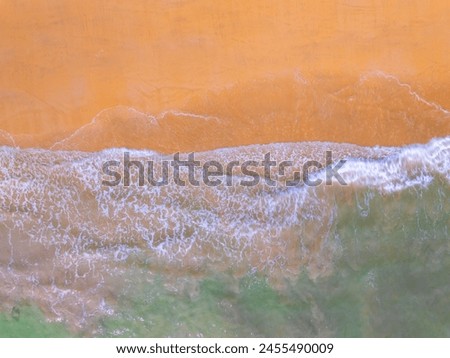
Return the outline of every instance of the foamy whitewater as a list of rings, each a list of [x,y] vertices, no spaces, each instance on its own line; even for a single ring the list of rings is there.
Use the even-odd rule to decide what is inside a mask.
[[[226,0],[94,1],[4,0],[0,2],[1,23],[0,40],[0,337],[450,337],[450,90],[450,1],[388,1]],[[185,161],[193,151],[199,164],[192,173],[181,168],[181,180],[196,179],[200,184],[177,185],[174,167],[169,164],[167,185],[155,186],[145,179],[151,161],[154,183],[163,179],[166,164],[178,153]],[[144,166],[143,184],[136,164],[131,167],[131,184],[108,185],[127,168],[125,157]],[[206,186],[204,167],[208,162],[214,174]],[[276,165],[265,169],[262,164],[268,154]],[[240,162],[231,172],[217,168]]]
[[[344,262],[355,270],[364,263],[364,251],[368,249],[375,258],[387,243],[393,247],[406,239],[409,248],[440,241],[429,264],[448,264],[450,211],[450,137],[432,139],[429,143],[397,147],[359,147],[355,145],[317,142],[272,144],[220,149],[196,154],[199,161],[214,160],[224,163],[234,160],[262,160],[262,153],[270,152],[275,161],[292,160],[295,164],[285,176],[273,175],[278,185],[269,187],[263,180],[255,187],[242,187],[236,179],[228,186],[177,186],[172,181],[166,186],[139,185],[136,179],[128,186],[103,186],[102,164],[110,160],[121,161],[126,151],[134,159],[159,161],[171,157],[151,151],[131,151],[127,149],[110,149],[99,152],[56,151],[0,147],[0,236],[0,308],[4,313],[24,305],[36,306],[50,322],[60,321],[72,332],[114,335],[189,335],[208,334],[200,329],[156,331],[108,330],[101,321],[119,316],[124,297],[137,295],[138,282],[153,288],[159,281],[171,295],[187,295],[195,301],[203,281],[212,275],[224,275],[236,283],[247,277],[265,277],[274,294],[286,295],[286,288],[301,277],[317,282],[340,274],[336,267]],[[339,172],[347,185],[335,182],[331,185],[285,187],[286,177],[309,160],[323,161],[327,149],[332,151],[334,161],[347,160]],[[321,317],[322,334],[336,335],[316,302],[311,312]],[[144,301],[149,308],[158,295],[150,294]],[[377,281],[389,278],[371,277],[370,285],[376,291]],[[325,178],[325,170],[314,172],[312,179]],[[128,320],[139,321],[143,313],[133,312]],[[250,329],[244,334],[265,335]],[[198,168],[195,175],[200,179],[203,173]],[[303,330],[304,335],[319,334]],[[217,334],[227,335],[225,328]],[[393,255],[388,250],[380,255]]]

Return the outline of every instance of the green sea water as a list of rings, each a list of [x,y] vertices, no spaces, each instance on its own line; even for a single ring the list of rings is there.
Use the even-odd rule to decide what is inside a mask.
[[[334,198],[337,208],[337,215],[329,237],[340,242],[341,249],[333,256],[332,269],[328,274],[312,277],[306,270],[274,286],[269,274],[252,272],[238,277],[230,272],[210,272],[198,277],[187,272],[174,283],[168,283],[168,278],[161,274],[150,282],[146,278],[146,269],[138,266],[130,267],[125,286],[117,298],[116,313],[95,318],[88,328],[75,330],[61,323],[49,322],[41,311],[31,304],[18,305],[13,311],[0,313],[0,337],[54,337],[95,335],[101,337],[365,337],[450,337],[450,242],[449,237],[450,215],[450,189],[445,181],[438,178],[426,188],[411,187],[393,194],[385,194],[367,189],[355,190],[349,198],[345,191],[337,192]]]

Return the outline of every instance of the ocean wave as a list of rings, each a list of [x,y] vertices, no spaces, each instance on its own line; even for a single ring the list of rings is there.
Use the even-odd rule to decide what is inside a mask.
[[[339,217],[346,207],[357,207],[362,218],[369,216],[374,197],[384,198],[386,211],[391,201],[412,189],[419,201],[423,191],[433,186],[441,193],[441,209],[448,212],[448,192],[450,180],[450,137],[436,138],[426,144],[398,147],[360,147],[348,144],[324,143],[284,143],[220,149],[214,151],[197,153],[199,161],[214,160],[221,162],[260,159],[262,153],[270,152],[275,160],[293,160],[295,170],[308,160],[321,160],[326,150],[332,150],[335,160],[346,159],[340,173],[347,185],[341,185],[335,181],[330,185],[285,187],[285,178],[279,178],[276,187],[268,186],[264,181],[253,187],[244,187],[235,183],[213,187],[204,185],[180,187],[174,184],[158,187],[133,183],[128,188],[121,185],[110,187],[102,186],[102,165],[105,161],[122,158],[127,151],[133,159],[161,160],[170,156],[147,150],[109,149],[96,153],[0,147],[0,232],[1,236],[0,273],[2,280],[0,291],[2,306],[9,307],[24,299],[36,303],[50,315],[80,325],[90,317],[112,310],[115,288],[121,286],[118,278],[133,266],[148,267],[149,275],[165,272],[174,275],[188,271],[200,274],[209,270],[232,270],[237,275],[250,271],[265,272],[272,276],[293,277],[306,268],[312,277],[324,275],[333,270],[333,261],[342,249],[335,230]],[[313,174],[314,178],[325,177],[325,169]]]

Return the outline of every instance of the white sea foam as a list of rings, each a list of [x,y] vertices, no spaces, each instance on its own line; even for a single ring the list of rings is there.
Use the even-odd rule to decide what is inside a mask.
[[[178,186],[172,183],[166,186],[137,185],[136,180],[128,188],[121,185],[110,187],[102,185],[102,164],[109,160],[122,160],[125,152],[129,152],[132,159],[153,160],[172,159],[153,151],[143,151],[118,148],[93,153],[0,147],[0,233],[1,237],[0,274],[3,282],[0,293],[5,305],[11,305],[21,296],[34,301],[52,303],[46,308],[57,316],[69,317],[67,307],[82,311],[85,318],[103,309],[107,312],[110,308],[104,301],[113,279],[121,276],[134,264],[168,270],[204,270],[208,268],[242,270],[263,270],[275,273],[293,274],[302,267],[307,267],[311,274],[318,275],[332,268],[332,258],[341,248],[333,230],[340,203],[335,202],[340,192],[356,193],[358,211],[362,217],[369,215],[374,194],[388,195],[414,187],[420,191],[435,182],[448,188],[450,181],[450,137],[434,139],[428,143],[395,148],[365,148],[344,144],[322,143],[284,143],[221,149],[197,154],[202,162],[213,159],[225,163],[232,160],[262,160],[264,153],[270,152],[273,160],[292,160],[298,169],[308,159],[323,160],[325,151],[332,150],[335,161],[346,159],[345,163],[338,172],[348,185],[342,186],[335,179],[332,186],[322,185],[315,187],[300,184],[294,187],[269,187],[262,181],[255,187],[242,187],[236,181],[230,186]],[[312,179],[326,179],[326,169],[312,175]],[[197,170],[196,175],[201,179],[201,171]]]

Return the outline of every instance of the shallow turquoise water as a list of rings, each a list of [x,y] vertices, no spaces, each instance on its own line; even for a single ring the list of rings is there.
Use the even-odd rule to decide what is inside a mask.
[[[21,305],[14,312],[0,314],[0,337],[28,337],[43,336],[52,337],[89,335],[123,337],[179,337],[192,336],[215,337],[317,337],[450,337],[450,247],[449,232],[450,218],[449,189],[446,183],[437,179],[427,188],[410,188],[395,194],[388,195],[361,189],[349,196],[345,191],[338,192],[334,198],[338,204],[337,217],[330,236],[341,242],[341,250],[333,256],[332,269],[329,273],[314,279],[305,271],[294,278],[278,280],[277,285],[263,273],[248,273],[240,278],[230,273],[206,273],[200,278],[188,273],[179,276],[177,282],[162,275],[148,283],[145,268],[129,267],[128,282],[117,299],[117,314],[99,317],[88,328],[74,331],[57,323],[49,323],[38,309],[27,305]],[[360,205],[368,197],[367,205]]]

